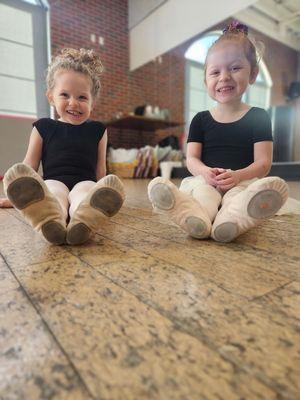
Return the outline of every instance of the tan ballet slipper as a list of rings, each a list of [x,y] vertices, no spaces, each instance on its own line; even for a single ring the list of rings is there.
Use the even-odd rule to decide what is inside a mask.
[[[270,218],[275,215],[277,211],[281,208],[288,198],[288,187],[285,181],[278,177],[267,177],[258,180],[249,185],[246,189],[236,195],[231,199],[227,200],[218,213],[212,227],[212,238],[217,241],[222,242],[230,242],[253,227],[258,225],[265,219]]]
[[[123,184],[117,176],[113,175],[107,175],[96,183],[94,187],[88,192],[86,196],[81,202],[75,211],[71,219],[67,228],[67,243],[73,245],[82,244],[88,240],[92,234],[98,230],[103,220],[104,216],[111,217],[119,211],[124,201],[125,197],[124,187]]]
[[[63,211],[58,201],[49,190],[40,175],[30,167],[21,163],[13,165],[5,174],[3,181],[5,194],[15,207],[31,225],[36,231],[41,231],[46,240],[53,244],[61,244],[65,243],[66,231],[66,222],[63,215]]]
[[[201,204],[192,197],[182,192],[171,182],[161,177],[156,177],[148,184],[148,196],[155,210],[167,215],[178,225],[190,235],[195,238],[204,238],[209,237],[211,229],[211,222],[205,209],[201,205]]]

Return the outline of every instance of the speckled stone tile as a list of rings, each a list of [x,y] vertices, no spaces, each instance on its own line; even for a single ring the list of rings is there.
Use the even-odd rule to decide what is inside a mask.
[[[281,313],[289,318],[294,319],[294,325],[297,325],[297,323],[300,323],[300,281],[295,281],[270,293],[267,295],[257,299],[257,302],[264,306],[268,306],[276,311],[280,310]]]
[[[173,225],[176,226],[166,215],[154,212],[152,209],[144,209],[128,207],[122,207],[119,213],[112,218],[116,221],[120,221],[121,220],[123,216],[133,217],[142,220],[146,223],[151,222],[149,223],[154,222],[154,223],[158,222],[161,224],[169,225]]]
[[[98,232],[105,237],[149,255],[159,260],[167,262],[183,268],[205,279],[209,279],[224,289],[249,298],[260,296],[277,287],[289,282],[289,279],[280,274],[264,270],[264,263],[268,263],[277,265],[277,260],[273,261],[270,253],[264,261],[261,257],[256,257],[255,254],[250,255],[246,255],[241,252],[234,251],[230,251],[224,246],[221,247],[216,245],[212,248],[212,244],[207,241],[200,242],[187,238],[185,243],[179,244],[141,231],[137,231],[133,228],[114,223],[107,223]],[[294,261],[289,261],[295,268],[299,265]],[[222,247],[226,248],[222,252]]]
[[[300,219],[287,216],[274,218],[242,236],[230,244],[218,244],[211,240],[199,241],[190,238],[163,215],[153,214],[144,195],[142,204],[133,193],[119,214],[107,221],[93,240],[82,246],[51,246],[37,233],[30,228],[14,210],[0,210],[0,251],[31,300],[17,287],[6,265],[0,271],[0,313],[12,333],[12,343],[25,342],[16,327],[26,328],[34,338],[15,361],[16,375],[22,389],[11,391],[12,399],[58,398],[87,399],[89,394],[95,399],[136,399],[239,400],[274,399],[299,400],[299,281],[300,250],[299,239]],[[42,378],[35,381],[29,396],[23,387],[38,370]],[[6,299],[17,299],[18,308]],[[68,360],[78,373],[69,367]],[[40,340],[43,345],[36,352]],[[137,182],[130,181],[133,189]],[[58,395],[53,395],[54,390],[60,391]],[[2,343],[0,328],[0,348]]]
[[[235,243],[250,246],[259,250],[264,250],[283,256],[290,258],[294,258],[300,262],[300,245],[299,247],[300,239],[300,215],[285,215],[283,216],[277,216],[267,221],[254,229],[247,232],[243,235],[236,239]]]
[[[126,210],[115,217],[114,222],[126,226],[160,237],[164,239],[188,245],[191,250],[197,250],[200,246],[210,252],[212,251],[217,256],[223,257],[227,254],[234,260],[236,256],[247,255],[247,259],[256,258],[260,264],[263,263],[263,268],[286,276],[292,279],[300,277],[300,273],[298,265],[300,264],[300,247],[299,243],[300,231],[300,216],[281,216],[270,220],[260,226],[253,229],[236,239],[233,243],[227,244],[222,244],[209,240],[202,241],[189,239],[185,233],[175,225],[169,224],[165,224],[164,215],[159,219],[153,220],[153,217],[149,218],[150,214],[150,210],[143,210],[142,214],[137,210],[128,212]],[[270,264],[270,256],[273,261]],[[290,224],[293,221],[294,226]],[[288,260],[289,264],[285,264]]]
[[[0,399],[7,400],[13,400],[28,399],[32,400],[47,399],[86,400],[91,398],[84,386],[39,316],[21,289],[19,285],[1,258],[0,259],[0,377]]]
[[[299,322],[294,317],[286,316],[282,311],[282,306],[272,307],[266,305],[267,302],[265,298],[263,302],[252,302],[241,311],[237,309],[232,313],[224,329],[214,336],[214,343],[219,346],[219,352],[227,358],[233,357],[234,359],[244,363],[249,367],[255,376],[264,376],[263,382],[267,383],[284,398],[299,400],[300,386],[299,378],[300,374],[300,355]],[[297,300],[299,310],[299,293]],[[282,293],[282,297],[286,296]]]
[[[132,249],[126,251],[127,247],[102,238],[101,244],[79,249],[75,247],[71,250],[74,255],[83,260],[117,284],[134,294],[145,303],[150,305],[157,310],[165,315],[175,323],[179,320],[186,323],[186,329],[193,333],[193,326],[200,330],[210,325],[214,329],[221,328],[223,318],[234,308],[248,304],[247,298],[226,291],[212,282],[184,269],[156,259]],[[204,336],[205,330],[201,330]]]
[[[57,258],[61,258],[63,254],[66,254],[63,246],[54,246],[50,244],[37,232],[36,232],[19,217],[17,218],[17,212],[12,210],[9,212],[0,209],[0,251],[3,255],[8,263],[13,262],[21,266],[29,263],[40,262]]]
[[[86,249],[81,249],[80,257],[92,265],[99,271],[134,294],[145,303],[150,305],[162,314],[166,316],[181,330],[187,332],[203,341],[210,347],[217,346],[221,354],[232,361],[241,368],[252,371],[270,386],[275,388],[283,399],[287,392],[289,399],[297,399],[295,388],[300,389],[300,385],[295,386],[298,369],[296,365],[298,359],[299,345],[297,326],[295,315],[299,317],[300,304],[299,299],[299,286],[296,282],[286,286],[282,289],[274,290],[264,296],[257,298],[252,306],[245,298],[229,293],[211,282],[204,281],[195,274],[174,266],[165,262],[160,262],[149,256],[140,257],[131,250],[130,254],[122,261],[113,260],[109,263],[107,254],[112,253],[112,245],[104,240],[100,247],[94,247],[92,253]],[[250,340],[246,330],[247,324],[252,325]],[[282,330],[276,321],[278,314],[284,314],[280,316]],[[248,310],[252,308],[252,320],[249,320]],[[243,356],[246,348],[250,355],[247,359]],[[270,373],[270,368],[274,369],[277,373]],[[71,249],[79,255],[78,249]],[[269,307],[272,298],[273,308]],[[104,255],[103,261],[100,254]]]
[[[114,217],[113,222],[123,225],[133,227],[138,230],[140,230],[164,238],[168,238],[169,240],[181,242],[186,240],[187,235],[184,231],[180,229],[171,221],[164,215],[157,214],[152,212],[148,210],[131,210],[125,209]]]
[[[23,273],[19,270],[20,279],[33,301],[72,361],[95,398],[108,399],[218,399],[239,399],[244,398],[267,399],[276,399],[277,393],[258,379],[226,360],[200,340],[177,329],[171,321],[141,301],[136,297],[81,261],[73,257],[62,263],[57,260],[25,267]]]

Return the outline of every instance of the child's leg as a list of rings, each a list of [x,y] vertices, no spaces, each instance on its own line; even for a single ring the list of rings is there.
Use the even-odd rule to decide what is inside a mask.
[[[280,178],[276,177],[267,177],[253,181],[243,190],[244,183],[226,193],[223,198],[222,207],[215,219],[212,230],[212,237],[216,240],[222,242],[229,242],[241,234],[260,223],[265,219],[274,216],[288,198],[288,188],[286,182]]]
[[[96,232],[100,226],[104,216],[111,217],[117,213],[121,207],[125,198],[124,189],[123,184],[117,176],[113,175],[108,175],[100,180],[96,183],[88,181],[78,183],[72,190],[69,195],[70,207],[70,213],[71,219],[67,231],[67,243],[74,245],[83,243],[88,240],[92,232]]]
[[[83,181],[78,183],[77,183],[70,192],[69,195],[69,202],[70,204],[69,209],[69,213],[71,219],[75,211],[78,207],[82,200],[86,197],[88,192],[96,185],[96,182],[92,181]]]
[[[63,212],[64,220],[67,221],[69,214],[69,190],[67,186],[63,183],[59,181],[55,180],[46,180],[44,181],[49,190],[58,201],[61,207]]]
[[[191,195],[194,199],[198,201],[208,214],[211,222],[214,221],[216,215],[218,211],[222,198],[221,194],[212,186],[206,183],[205,179],[201,175],[196,177],[191,177],[183,179],[180,186],[179,190],[187,194]]]
[[[50,191],[40,175],[30,167],[24,164],[20,163],[11,167],[6,173],[3,180],[5,193],[14,206],[36,230],[41,231],[46,239],[51,243],[56,244],[61,244],[65,242],[66,230],[66,223],[63,210],[59,203]]]
[[[154,208],[159,211],[168,215],[171,219],[191,236],[197,238],[205,238],[210,235],[211,227],[211,213],[194,198],[194,191],[197,190],[201,193],[201,186],[205,189],[200,180],[196,181],[193,181],[193,184],[186,185],[184,180],[179,190],[173,183],[160,177],[157,177],[151,181],[148,187],[148,192],[149,198]],[[197,178],[188,178],[192,180]]]

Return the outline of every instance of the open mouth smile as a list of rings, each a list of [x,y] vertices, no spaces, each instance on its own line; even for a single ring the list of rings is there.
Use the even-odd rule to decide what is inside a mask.
[[[71,110],[67,110],[67,113],[71,115],[72,115],[72,116],[77,118],[81,116],[83,114],[80,112]]]
[[[227,86],[225,87],[224,87],[217,89],[217,92],[222,93],[226,93],[230,92],[235,88],[232,86]]]

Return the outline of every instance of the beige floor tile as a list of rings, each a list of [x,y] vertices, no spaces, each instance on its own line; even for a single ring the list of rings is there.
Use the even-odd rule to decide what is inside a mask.
[[[163,215],[153,214],[147,196],[145,180],[125,180],[127,199],[121,213],[104,223],[95,239],[82,246],[51,246],[13,210],[0,210],[0,325],[5,327],[0,332],[0,377],[5,370],[5,380],[0,382],[0,398],[5,391],[5,400],[50,398],[67,399],[98,398],[110,400],[126,399],[189,400],[274,399],[299,400],[299,278],[300,272],[299,217],[284,216],[275,218],[245,234],[232,243],[223,245],[210,240],[199,241],[190,238]]]
[[[276,398],[275,392],[262,382],[226,360],[200,340],[176,328],[173,323],[155,310],[81,261],[74,257],[66,260],[58,260],[24,267],[21,279],[22,284],[27,291],[46,322],[51,326],[53,333],[65,350],[95,398],[112,399],[196,399],[203,398],[210,399],[271,398]],[[232,376],[235,370],[235,378],[233,383]]]
[[[96,257],[97,246],[92,256],[88,250],[81,252],[80,257],[95,267],[98,271],[134,294],[145,303],[156,309],[160,313],[168,318],[182,331],[186,332],[204,342],[211,348],[217,345],[218,350],[226,359],[230,360],[239,367],[252,372],[269,386],[275,388],[284,397],[296,399],[296,394],[300,387],[298,383],[297,376],[300,371],[300,346],[298,330],[300,315],[299,283],[293,283],[254,300],[251,304],[244,298],[224,290],[211,282],[203,281],[196,274],[163,262],[159,262],[152,257],[145,257],[138,261],[138,255],[131,254],[124,261],[118,262],[114,260],[108,263],[105,240],[100,253],[104,255],[103,261]]]
[[[225,289],[250,298],[260,296],[269,291],[288,282],[288,278],[280,274],[263,270],[266,264],[277,264],[277,260],[273,260],[272,254],[266,254],[265,259],[259,258],[253,254],[247,254],[233,250],[231,252],[229,246],[220,245],[208,240],[200,242],[190,238],[186,238],[185,242],[181,244],[170,241],[141,231],[137,231],[130,227],[112,223],[107,223],[99,232],[99,236],[103,235],[107,238],[151,256],[159,260],[174,264],[196,274],[201,278],[211,280],[221,287]],[[294,269],[299,270],[297,261],[292,260],[287,261]]]
[[[263,381],[268,384],[281,394],[283,398],[292,399],[298,399],[300,391],[300,383],[298,378],[300,374],[300,351],[299,328],[299,321],[292,317],[282,313],[282,304],[276,308],[266,305],[267,301],[262,302],[253,302],[241,311],[237,309],[233,311],[223,330],[214,335],[214,343],[219,344],[218,351],[227,358],[232,357],[238,362],[243,363],[249,367],[255,376],[263,376]]]
[[[190,240],[188,245],[194,248],[199,247],[208,242],[215,249],[222,248],[222,252],[229,250],[232,253],[233,248],[250,254],[258,251],[260,257],[264,257],[265,252],[272,253],[273,257],[276,253],[282,257],[294,257],[300,260],[300,248],[299,244],[300,228],[300,216],[278,216],[253,229],[236,239],[233,243],[224,245],[216,243],[212,240]],[[152,214],[151,211],[145,210],[140,211],[140,210],[125,208],[111,221],[137,229],[162,238],[180,243],[185,243],[187,239],[186,233],[168,220],[165,215]],[[291,224],[294,224],[295,228],[291,230]]]
[[[214,329],[218,329],[218,321],[223,319],[225,315],[229,313],[232,308],[248,304],[248,300],[243,296],[226,291],[214,283],[200,277],[195,273],[149,256],[132,249],[128,251],[126,257],[115,257],[113,247],[118,255],[123,250],[125,254],[126,247],[118,244],[114,244],[108,240],[103,240],[101,246],[95,246],[79,250],[73,247],[72,253],[117,284],[125,288],[145,303],[151,306],[176,323],[178,320],[187,322],[186,330],[193,333],[193,325],[200,329],[210,325]]]
[[[63,246],[52,246],[42,237],[40,233],[36,232],[28,225],[24,222],[22,222],[16,211],[12,211],[8,212],[0,209],[0,251],[5,257],[7,262],[9,263],[13,262],[21,266],[31,263],[40,262],[57,258],[62,256],[65,252]]]
[[[0,261],[0,381],[0,398],[6,400],[13,400],[28,399],[33,400],[53,398],[71,400],[82,400],[91,399],[83,383],[61,350],[38,314],[1,258]]]

